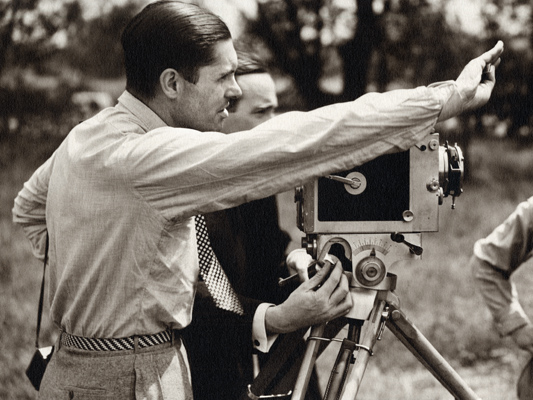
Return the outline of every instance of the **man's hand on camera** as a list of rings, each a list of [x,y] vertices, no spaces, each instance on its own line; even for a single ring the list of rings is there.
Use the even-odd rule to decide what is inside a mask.
[[[498,41],[494,47],[480,56],[470,61],[464,68],[455,82],[457,87],[459,98],[452,96],[444,106],[439,117],[439,122],[457,115],[465,111],[477,109],[482,106],[489,100],[496,81],[495,72],[501,61],[500,56],[503,53],[504,45],[502,41]]]
[[[528,324],[516,330],[511,333],[511,337],[516,344],[521,348],[533,354],[533,324]]]
[[[265,321],[267,332],[271,334],[291,332],[301,328],[323,323],[347,314],[351,309],[353,304],[349,291],[348,279],[344,273],[340,262],[336,258],[334,266],[328,262],[312,277],[301,284],[298,288],[294,290],[286,301],[280,305],[269,307],[265,315]]]

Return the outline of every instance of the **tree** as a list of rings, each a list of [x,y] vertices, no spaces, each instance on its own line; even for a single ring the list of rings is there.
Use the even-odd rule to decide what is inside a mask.
[[[81,7],[79,2],[74,0],[61,2],[52,2],[40,0],[1,0],[0,10],[0,73],[6,68],[18,66],[40,66],[45,59],[50,57],[65,44],[67,31],[74,25],[81,22]]]
[[[501,120],[508,121],[507,137],[523,144],[533,144],[533,74],[531,74],[531,65],[533,61],[533,14],[531,2],[522,0],[507,1],[497,0],[490,0],[484,10],[485,25],[491,41],[502,39],[506,47],[502,62],[498,72],[498,83],[495,88],[491,110]]]
[[[0,0],[0,138],[15,142],[24,132],[34,135],[40,132],[41,136],[46,136],[46,126],[57,135],[63,131],[56,127],[63,124],[66,130],[77,118],[72,111],[70,99],[73,92],[82,89],[89,76],[122,76],[122,57],[119,38],[121,29],[145,0],[126,1],[122,0]],[[62,114],[73,114],[60,122]],[[40,126],[39,130],[28,128],[28,125]],[[54,123],[43,122],[49,117]]]
[[[110,6],[106,13],[86,21],[77,27],[76,35],[72,37],[62,56],[63,60],[74,68],[83,71],[84,75],[106,78],[113,78],[120,77],[124,74],[123,65],[122,49],[120,39],[122,31],[128,22],[140,9],[142,2],[131,1],[123,5],[116,5]]]
[[[377,19],[372,8],[372,0],[356,0],[352,5],[331,1],[309,0],[268,0],[259,2],[259,18],[251,26],[251,33],[263,40],[272,53],[277,67],[292,77],[303,99],[303,108],[312,109],[336,101],[356,98],[365,92],[367,81],[366,77],[373,50],[379,44],[380,38],[376,23]],[[324,83],[326,76],[339,70],[344,70],[340,75],[341,81],[346,82],[340,92],[336,93],[328,90]]]
[[[455,77],[475,48],[475,40],[451,28],[446,19],[444,5],[426,0],[263,0],[258,2],[257,18],[251,21],[248,33],[255,41],[261,41],[267,49],[273,64],[290,77],[301,96],[300,107],[308,109],[338,101],[352,100],[371,90],[384,91],[391,87],[408,87],[443,80],[443,76]]]

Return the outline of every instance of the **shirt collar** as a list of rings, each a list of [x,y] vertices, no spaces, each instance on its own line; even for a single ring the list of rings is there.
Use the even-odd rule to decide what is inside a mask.
[[[140,120],[142,128],[147,132],[157,128],[168,126],[154,111],[128,91],[124,91],[118,99],[118,107],[122,106],[124,108]]]

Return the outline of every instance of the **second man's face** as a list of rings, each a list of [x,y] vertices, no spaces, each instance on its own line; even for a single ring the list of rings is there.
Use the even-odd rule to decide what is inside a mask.
[[[224,122],[222,131],[225,133],[230,133],[249,130],[273,117],[278,104],[275,85],[269,73],[252,73],[243,75],[237,76],[237,82],[242,91],[242,95],[234,111],[229,113],[229,115]]]

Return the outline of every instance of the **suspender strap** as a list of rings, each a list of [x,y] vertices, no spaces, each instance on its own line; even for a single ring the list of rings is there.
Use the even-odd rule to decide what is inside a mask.
[[[36,335],[35,344],[36,348],[39,348],[39,338],[43,308],[44,296],[45,276],[45,272],[48,259],[49,239],[48,232],[46,235],[46,240],[44,260],[43,271],[43,275],[41,284],[41,288],[39,300],[37,320]]]

